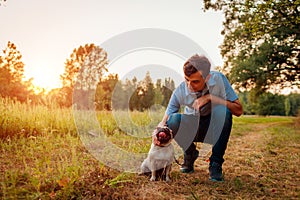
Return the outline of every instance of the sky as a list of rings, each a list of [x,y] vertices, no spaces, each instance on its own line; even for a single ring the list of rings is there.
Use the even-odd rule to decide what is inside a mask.
[[[187,1],[177,0],[92,0],[42,0],[28,0],[24,1],[16,0],[7,0],[6,4],[0,6],[0,49],[4,50],[8,41],[14,42],[22,55],[22,60],[25,65],[25,78],[34,78],[35,85],[49,89],[61,86],[60,76],[64,71],[64,64],[74,49],[86,44],[93,43],[100,46],[114,37],[135,30],[149,28],[165,30],[180,34],[192,40],[201,47],[212,62],[213,66],[219,66],[223,64],[219,47],[224,39],[221,34],[223,14],[211,11],[207,12],[202,11],[203,5],[202,0],[191,0]],[[141,49],[137,51],[130,51],[121,56],[108,66],[109,72],[118,73],[121,79],[129,78],[136,75],[140,80],[146,71],[150,71],[151,76],[162,78],[169,77],[179,79],[184,59],[169,52],[155,49]],[[168,73],[168,69],[173,69],[172,73]]]

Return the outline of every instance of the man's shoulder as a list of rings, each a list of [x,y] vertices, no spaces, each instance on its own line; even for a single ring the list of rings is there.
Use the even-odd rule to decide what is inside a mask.
[[[218,71],[210,71],[211,76],[214,77],[221,77],[225,76],[222,72]]]
[[[187,95],[188,91],[185,81],[184,81],[180,83],[176,88],[174,92],[176,96],[183,96]]]
[[[178,86],[178,88],[185,88],[186,86],[185,81],[182,81]]]
[[[216,71],[210,71],[211,78],[210,78],[209,82],[212,86],[213,85],[222,81],[226,80],[227,78],[222,72]]]

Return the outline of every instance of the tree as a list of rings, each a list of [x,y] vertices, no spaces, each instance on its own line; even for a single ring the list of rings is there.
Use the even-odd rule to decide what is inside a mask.
[[[225,16],[222,33],[224,36],[224,40],[221,46],[221,53],[225,61],[223,70],[228,76],[231,82],[234,82],[239,88],[248,89],[254,88],[258,94],[275,86],[285,87],[295,85],[299,87],[300,77],[300,66],[299,62],[300,54],[300,1],[296,0],[279,0],[275,1],[271,0],[257,0],[253,1],[245,0],[217,0],[212,2],[211,0],[204,0],[205,6],[205,10],[213,9],[223,11]]]
[[[254,96],[254,93],[247,91],[239,93],[239,98],[243,106],[244,114],[249,114],[254,115],[252,114],[261,115],[276,115],[297,116],[300,106],[300,94],[294,93],[287,95],[274,94],[269,92],[265,92],[258,96]]]
[[[112,96],[116,86],[119,86],[118,74],[110,74],[105,78],[101,79],[99,83],[97,85],[95,96],[96,109],[99,110],[112,110]],[[115,99],[116,98],[114,102],[121,102],[122,98],[122,93],[121,91],[117,91],[119,92],[118,96],[115,96]]]
[[[17,49],[16,45],[9,41],[5,50],[3,50],[3,54],[0,58],[0,96],[5,97],[15,98],[22,102],[26,101],[30,96],[32,94],[32,90],[29,89],[33,87],[32,86],[31,79],[27,81],[24,81],[24,64],[22,61],[22,57],[21,53]]]
[[[256,114],[255,113],[255,111],[253,107],[253,103],[249,97],[250,97],[250,92],[248,91],[244,91],[246,92],[240,92],[238,96],[239,96],[239,99],[243,107],[243,114],[250,115]]]
[[[155,95],[154,91],[154,87],[151,76],[149,71],[148,70],[143,81],[141,82],[140,89],[139,93],[138,93],[141,98],[142,112],[145,109],[149,109],[154,103],[154,95]]]
[[[290,99],[288,98],[286,98],[284,102],[285,108],[285,115],[288,116],[290,115],[291,109]]]
[[[294,93],[287,95],[286,98],[290,105],[286,107],[290,107],[288,108],[290,109],[286,108],[286,112],[288,112],[288,115],[294,116],[298,116],[296,115],[299,114],[300,104],[300,94]]]
[[[129,109],[129,105],[128,90],[125,90],[125,87],[123,85],[121,80],[118,80],[115,85],[112,93],[112,97],[111,101],[112,109],[115,110],[125,110]]]
[[[108,71],[106,67],[108,63],[107,57],[107,53],[101,48],[92,44],[86,44],[85,46],[81,46],[77,49],[75,48],[70,56],[66,61],[65,66],[65,71],[63,75],[61,75],[61,79],[63,83],[63,86],[68,87],[74,88],[76,81],[76,88],[84,89],[86,90],[97,87],[96,85],[102,76],[104,71]]]
[[[64,99],[66,99],[66,105],[70,106],[72,102],[72,93],[74,89],[77,89],[78,94],[85,96],[85,94],[89,92],[89,90],[96,89],[97,84],[101,79],[104,73],[107,69],[106,67],[108,63],[107,57],[107,53],[101,48],[92,44],[86,44],[85,46],[81,46],[74,49],[70,56],[66,61],[65,66],[65,72],[61,76],[61,78],[63,85],[61,92],[63,93]]]
[[[258,97],[258,103],[253,106],[255,106],[256,114],[265,116],[268,115],[279,115],[284,116],[285,114],[285,107],[284,103],[285,99],[284,95],[274,94],[267,92],[268,93],[264,93]]]
[[[164,99],[164,97],[162,93],[162,89],[163,89],[162,85],[162,81],[161,79],[157,79],[155,84],[154,93],[154,103],[160,105],[162,105],[162,103]]]
[[[167,107],[170,98],[174,89],[175,89],[175,85],[174,80],[169,77],[170,78],[165,78],[164,85],[162,89],[163,99],[162,105],[165,107]]]
[[[127,79],[125,83],[125,90],[127,91],[126,93],[129,100],[128,105],[129,103],[129,108],[131,111],[136,109],[139,110],[140,104],[138,93],[138,81],[136,77],[133,77],[133,79],[131,81]]]

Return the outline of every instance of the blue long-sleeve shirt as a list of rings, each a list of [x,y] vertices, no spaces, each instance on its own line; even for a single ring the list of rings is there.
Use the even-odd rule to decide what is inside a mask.
[[[178,112],[181,107],[181,106],[185,106],[184,113],[187,114],[198,114],[199,110],[194,109],[192,106],[194,102],[197,97],[195,92],[191,92],[188,88],[186,82],[182,82],[173,92],[166,110],[166,114],[170,116],[171,114],[176,113]],[[214,71],[210,71],[211,76],[207,83],[208,89],[209,89],[209,93],[213,95],[232,102],[238,99],[238,97],[228,80],[221,72]]]

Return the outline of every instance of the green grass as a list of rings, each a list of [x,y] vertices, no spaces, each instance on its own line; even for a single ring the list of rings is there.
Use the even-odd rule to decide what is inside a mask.
[[[300,153],[300,145],[299,118],[287,117],[266,117],[250,116],[234,117],[234,123],[231,136],[225,156],[226,161],[223,168],[226,182],[222,183],[213,183],[208,180],[206,157],[200,158],[196,161],[195,173],[189,175],[181,174],[178,166],[174,163],[171,177],[173,183],[157,182],[150,182],[148,177],[140,176],[136,174],[116,170],[103,165],[91,154],[83,144],[84,140],[91,141],[93,145],[100,145],[103,140],[102,137],[92,136],[84,132],[84,135],[77,135],[76,122],[78,126],[87,131],[95,125],[91,122],[74,120],[74,114],[71,109],[61,109],[56,107],[32,106],[15,102],[5,99],[0,99],[0,199],[232,199],[295,199],[300,198],[300,178],[299,173]],[[135,112],[128,113],[124,112],[113,113],[109,112],[97,112],[96,116],[101,128],[105,134],[97,133],[119,148],[132,153],[147,153],[151,142],[150,136],[152,130],[162,117],[163,112],[152,113],[148,112],[143,113]],[[116,163],[123,159],[122,153],[113,158]],[[83,118],[89,117],[89,113],[76,113]]]
[[[76,135],[76,128],[74,123],[72,111],[69,109],[59,109],[55,106],[51,107],[47,107],[39,105],[34,105],[22,104],[8,99],[4,99],[0,98],[0,138],[13,137],[20,136],[41,135],[45,133],[49,134],[49,132],[55,134],[71,134]]]

